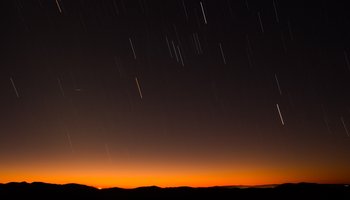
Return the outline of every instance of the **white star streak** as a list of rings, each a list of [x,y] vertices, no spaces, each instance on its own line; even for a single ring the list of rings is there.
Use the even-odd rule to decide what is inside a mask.
[[[143,97],[139,83],[137,77],[135,77],[135,81],[137,86],[140,97],[142,100]]]
[[[179,54],[180,60],[182,64],[182,66],[184,66],[184,62],[182,56],[179,46],[177,46],[177,49]]]
[[[133,53],[134,59],[136,59],[136,55],[135,51],[131,38],[129,38],[129,42],[131,46],[132,51]]]
[[[202,2],[200,2],[200,4],[203,16],[205,24],[207,24],[207,21],[206,16]]]
[[[17,97],[18,98],[19,98],[19,94],[14,82],[13,78],[11,76],[10,80],[14,90]]]
[[[282,125],[285,125],[281,112],[278,104],[276,104],[276,105],[279,115]]]
[[[222,57],[224,63],[226,66],[226,59],[222,48],[222,44],[220,42],[219,45]]]
[[[273,0],[273,5],[276,19],[276,20],[279,24],[279,18],[277,9],[275,0]]]
[[[175,55],[177,63],[178,61],[179,63],[178,55],[177,54],[177,50],[173,41],[172,40],[172,44]]]
[[[62,10],[60,5],[59,0],[55,0],[57,6],[60,13],[62,13]]]
[[[348,137],[350,137],[350,135],[348,129],[346,125],[343,117],[341,117],[341,121],[344,128],[346,132]]]
[[[184,1],[185,0],[182,0],[182,3],[185,15],[187,20],[188,20],[188,16],[187,11]]]
[[[172,53],[169,42],[167,36],[165,37],[166,39],[166,41],[168,48],[171,58],[173,57]]]
[[[61,93],[64,98],[65,96],[65,95],[62,84],[59,78],[57,78],[57,79]]]
[[[67,130],[66,132],[67,137],[69,144],[70,148],[72,153],[74,153],[72,142],[70,135],[70,134]]]
[[[275,73],[275,78],[276,82],[280,95],[282,95],[282,93],[279,82],[277,75]]]

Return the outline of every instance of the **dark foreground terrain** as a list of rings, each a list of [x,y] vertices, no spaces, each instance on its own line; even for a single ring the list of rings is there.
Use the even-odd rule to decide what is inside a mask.
[[[182,187],[172,188],[144,187],[133,189],[129,189],[113,188],[100,190],[92,187],[82,185],[74,184],[59,185],[42,183],[14,183],[0,184],[0,200],[11,199],[28,199],[32,200],[39,199],[118,199],[122,200],[125,199],[269,199],[267,200],[276,199],[342,199],[350,200],[350,187],[346,185],[310,184],[312,183],[286,184],[278,185],[274,187],[257,188],[251,187],[251,188],[223,187],[198,188]]]

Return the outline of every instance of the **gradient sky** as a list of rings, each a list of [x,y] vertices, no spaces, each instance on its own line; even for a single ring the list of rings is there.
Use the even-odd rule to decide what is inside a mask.
[[[350,48],[350,7],[342,1],[266,0],[162,0],[13,0],[2,2],[3,18],[1,43],[0,76],[0,182],[23,181],[41,181],[53,183],[78,183],[101,187],[135,187],[148,185],[173,186],[252,185],[292,182],[350,183]]]

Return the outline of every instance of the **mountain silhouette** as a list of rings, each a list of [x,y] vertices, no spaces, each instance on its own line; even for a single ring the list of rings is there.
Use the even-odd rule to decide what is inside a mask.
[[[306,183],[290,184],[290,183],[266,187],[267,186],[257,187],[246,187],[244,188],[231,186],[198,188],[186,187],[161,188],[156,186],[142,187],[131,189],[113,188],[99,189],[85,185],[73,184],[58,185],[39,182],[28,183],[24,182],[18,183],[13,182],[5,184],[0,184],[0,199],[4,200],[11,199],[83,199],[116,199],[120,200],[129,199],[201,199],[343,199],[350,200],[350,186],[343,184],[324,184]]]

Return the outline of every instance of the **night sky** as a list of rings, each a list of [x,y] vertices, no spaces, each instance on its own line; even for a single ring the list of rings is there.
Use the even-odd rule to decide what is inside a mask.
[[[40,181],[54,183],[78,183],[101,187],[135,187],[148,185],[169,186],[196,186],[276,184],[290,182],[350,183],[350,7],[343,1],[318,0],[81,0],[9,0],[1,2],[1,6],[0,113],[0,182],[25,181]]]

